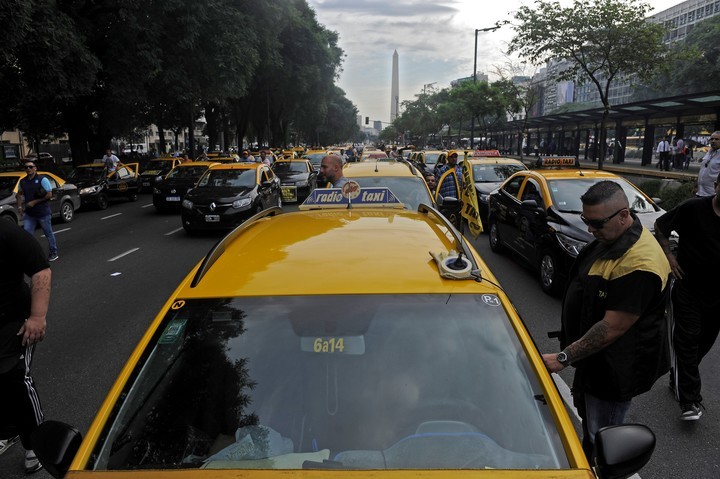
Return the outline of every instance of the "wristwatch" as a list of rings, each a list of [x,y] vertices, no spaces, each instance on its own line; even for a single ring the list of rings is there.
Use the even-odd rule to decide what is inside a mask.
[[[558,362],[564,366],[569,366],[570,362],[568,355],[563,351],[561,351],[561,352],[557,354],[556,359]]]

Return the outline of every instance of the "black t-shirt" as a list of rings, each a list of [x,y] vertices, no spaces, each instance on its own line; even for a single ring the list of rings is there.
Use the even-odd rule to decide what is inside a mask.
[[[689,199],[663,215],[657,219],[657,226],[664,236],[669,237],[673,230],[679,234],[679,246],[677,254],[677,260],[684,273],[684,277],[681,281],[686,287],[708,294],[715,294],[715,282],[707,280],[720,270],[720,218],[714,211],[712,204],[713,197]]]
[[[24,276],[31,277],[36,273],[49,267],[49,263],[41,247],[35,238],[16,225],[4,220],[0,220],[0,323],[20,318],[25,319],[30,313],[30,291]]]

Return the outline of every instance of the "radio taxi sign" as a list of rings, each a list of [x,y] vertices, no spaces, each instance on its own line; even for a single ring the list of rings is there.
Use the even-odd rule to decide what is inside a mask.
[[[359,206],[368,207],[404,207],[404,204],[393,194],[391,190],[385,187],[373,187],[361,188],[349,187],[347,188],[337,188],[315,189],[299,207],[300,210],[304,210],[322,208],[342,208]]]
[[[540,157],[537,162],[537,166],[542,167],[571,167],[580,166],[576,157]]]

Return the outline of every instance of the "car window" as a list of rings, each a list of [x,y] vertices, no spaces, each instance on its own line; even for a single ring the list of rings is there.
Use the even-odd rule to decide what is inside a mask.
[[[135,379],[121,393],[125,403],[113,412],[103,433],[106,439],[90,457],[90,467],[96,470],[196,468],[227,468],[300,469],[308,459],[321,468],[324,460],[332,460],[335,467],[353,469],[557,469],[569,466],[541,388],[497,296],[462,294],[458,295],[388,295],[218,298],[211,300],[186,300],[179,309],[171,309],[152,341],[140,367],[130,375]]]
[[[406,208],[413,210],[417,210],[419,204],[422,203],[429,205],[433,205],[433,201],[430,196],[424,182],[421,178],[413,177],[353,177],[349,176],[348,178],[357,182],[361,188],[372,187],[387,187],[399,200],[405,204]]]
[[[520,187],[525,177],[521,175],[512,179],[505,183],[502,189],[511,196],[516,197],[520,191]]]
[[[522,165],[514,164],[473,164],[473,180],[476,182],[488,182],[495,183],[504,181],[518,171],[525,169]]]
[[[117,178],[123,180],[121,179],[126,179],[130,178],[134,176],[127,167],[123,166],[124,167],[119,167],[116,171]]]
[[[105,166],[94,166],[92,167],[85,167],[77,168],[71,172],[68,178],[72,179],[81,180],[98,180],[105,176]]]
[[[561,211],[568,212],[582,212],[582,204],[580,197],[595,183],[606,180],[606,178],[598,178],[576,179],[568,180],[556,180],[548,181],[548,187],[550,191],[553,204]],[[621,185],[628,199],[629,203],[631,209],[638,213],[647,213],[654,212],[655,208],[651,202],[629,182],[622,178],[613,178],[612,180]]]
[[[0,199],[4,199],[11,195],[14,195],[14,191],[15,187],[18,183],[20,177],[14,176],[0,176]]]
[[[50,176],[48,175],[43,175],[49,182],[51,186],[52,189],[58,189],[59,187],[59,186],[56,180]]]
[[[544,202],[542,196],[540,187],[534,179],[530,178],[526,182],[523,188],[521,197],[521,201],[529,200],[533,200],[537,202],[538,206],[544,207]]]
[[[246,188],[256,186],[256,169],[219,169],[217,170],[210,170],[203,176],[197,187],[243,187]]]
[[[307,173],[308,169],[306,164],[301,162],[279,162],[274,164],[273,169],[274,173],[280,175],[292,173]]]

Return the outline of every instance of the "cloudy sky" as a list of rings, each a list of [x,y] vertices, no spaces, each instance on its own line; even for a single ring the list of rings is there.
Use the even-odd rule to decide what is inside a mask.
[[[319,22],[340,35],[339,44],[346,54],[339,85],[356,106],[363,117],[369,116],[371,120],[390,122],[390,89],[393,51],[398,51],[400,102],[412,99],[425,88],[447,88],[454,79],[472,76],[475,34],[473,30],[490,27],[500,21],[512,19],[514,11],[522,5],[532,6],[533,0],[308,0],[309,5],[315,9]],[[514,31],[508,25],[495,32],[478,32],[478,48],[477,71],[490,73],[509,61],[504,54]],[[648,0],[655,14],[682,2],[679,0]]]

